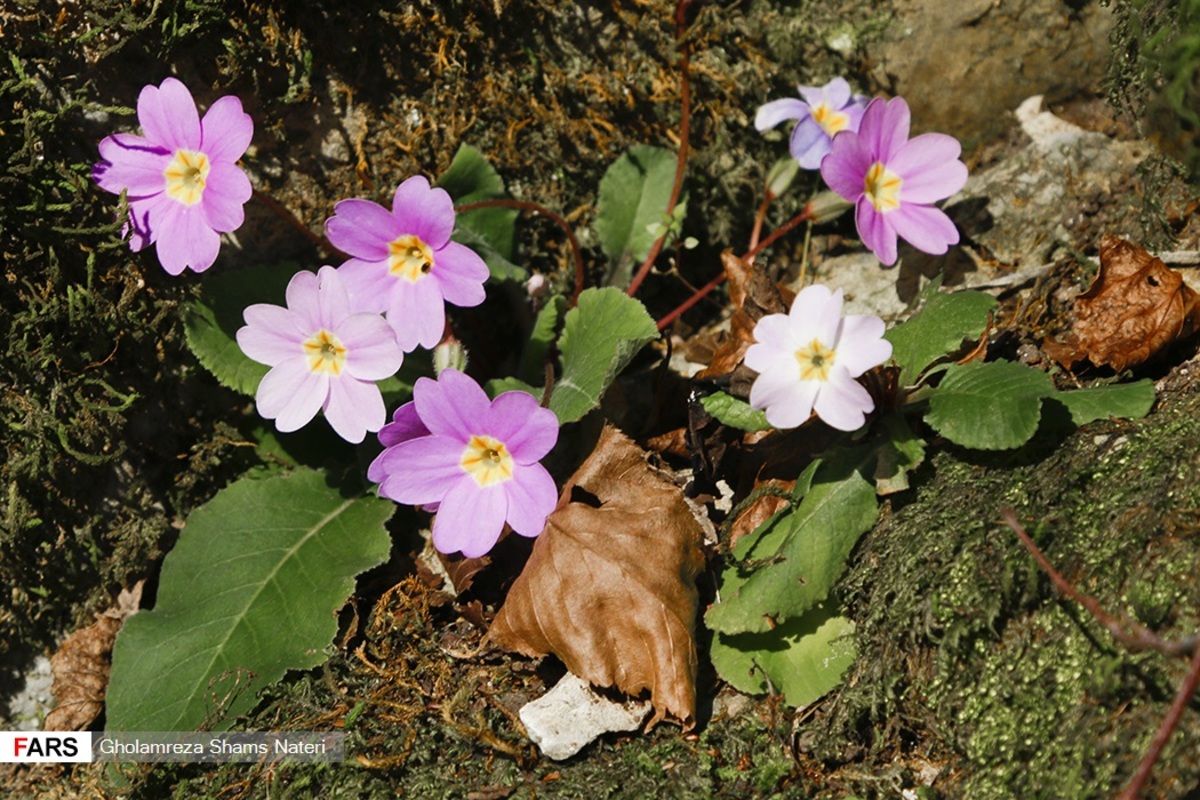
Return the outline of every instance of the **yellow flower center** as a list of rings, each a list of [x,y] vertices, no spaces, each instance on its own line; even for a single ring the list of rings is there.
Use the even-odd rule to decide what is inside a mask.
[[[903,181],[900,176],[890,170],[881,162],[876,162],[869,169],[864,179],[864,187],[865,195],[872,204],[877,212],[885,213],[895,210],[900,207],[900,192]]]
[[[850,125],[850,118],[848,114],[833,109],[827,103],[823,102],[811,108],[810,115],[823,129],[830,138]]]
[[[308,358],[310,370],[314,373],[326,372],[335,377],[340,375],[346,359],[347,350],[335,334],[322,329],[304,342],[302,346]]]
[[[163,174],[166,182],[166,192],[169,197],[189,206],[200,202],[211,166],[206,155],[201,152],[180,149],[176,151]]]
[[[827,381],[830,371],[835,361],[835,351],[825,346],[817,339],[813,339],[808,346],[799,348],[794,354],[800,368],[800,380],[805,381]]]
[[[513,459],[503,442],[489,436],[476,435],[471,437],[461,456],[460,465],[481,487],[486,487],[511,479],[513,472]]]
[[[415,235],[403,235],[389,243],[388,269],[391,274],[414,283],[430,273],[434,265],[433,253],[430,247]]]

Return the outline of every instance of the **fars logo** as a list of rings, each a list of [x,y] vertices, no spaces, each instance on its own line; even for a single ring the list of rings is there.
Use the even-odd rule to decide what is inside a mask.
[[[0,735],[0,762],[17,763],[86,763],[92,761],[92,734],[88,732],[67,732],[3,731]]]

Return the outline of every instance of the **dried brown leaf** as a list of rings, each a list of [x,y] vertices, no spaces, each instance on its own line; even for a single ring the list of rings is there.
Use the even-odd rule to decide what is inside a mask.
[[[754,342],[753,330],[759,319],[769,314],[786,313],[787,308],[779,288],[764,272],[736,256],[730,248],[721,253],[721,259],[727,278],[731,302],[734,312],[730,322],[731,334],[717,349],[708,367],[695,377],[706,378],[727,375],[735,370],[741,362],[746,349]]]
[[[697,656],[693,635],[698,599],[695,578],[703,568],[702,529],[678,488],[648,464],[642,450],[617,429],[607,425],[594,451],[565,486],[560,504],[535,542],[527,566],[514,583],[486,638],[499,647],[533,656],[555,654],[572,673],[600,687],[612,686],[633,697],[648,689],[655,714],[650,725],[670,716],[688,728],[694,723]],[[566,501],[577,489],[599,502]]]
[[[143,585],[141,581],[131,589],[121,591],[116,606],[98,615],[95,623],[74,633],[65,640],[51,658],[52,692],[57,702],[45,719],[44,730],[72,731],[86,730],[98,716],[103,708],[111,664],[111,654],[114,640],[124,621],[138,610]]]
[[[1100,270],[1091,287],[1075,301],[1075,322],[1066,342],[1043,342],[1043,349],[1053,358],[1068,367],[1084,358],[1099,366],[1110,366],[1117,371],[1142,364],[1176,341],[1190,335],[1200,328],[1200,296],[1183,282],[1181,275],[1142,248],[1126,240],[1106,235],[1100,247]]]

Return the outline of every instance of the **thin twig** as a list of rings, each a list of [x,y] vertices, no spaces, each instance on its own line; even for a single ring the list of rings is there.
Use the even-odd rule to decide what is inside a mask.
[[[1119,620],[1106,612],[1095,598],[1084,594],[1062,576],[1050,563],[1018,521],[1012,509],[1002,508],[1000,513],[1006,524],[1013,530],[1023,545],[1061,593],[1083,606],[1103,625],[1107,628],[1113,637],[1133,651],[1154,650],[1167,655],[1186,655],[1197,649],[1197,637],[1189,637],[1176,641],[1165,640],[1154,632],[1122,615]]]
[[[1011,509],[1005,508],[999,512],[1004,520],[1060,592],[1084,606],[1099,621],[1106,626],[1113,636],[1132,650],[1152,649],[1168,655],[1191,654],[1190,668],[1186,676],[1154,736],[1150,746],[1140,761],[1130,782],[1118,797],[1118,800],[1136,800],[1149,779],[1156,764],[1200,684],[1200,638],[1193,636],[1177,641],[1168,641],[1127,618],[1117,619],[1106,613],[1095,599],[1080,592],[1052,567],[1019,522]]]
[[[690,47],[686,37],[686,14],[693,0],[678,0],[675,13],[676,31],[680,54],[681,98],[681,121],[679,135],[680,143],[674,180],[665,215],[671,217],[680,197],[689,151],[690,121]],[[670,225],[667,230],[655,240],[647,256],[633,277],[627,289],[628,296],[634,296],[649,273],[670,232]]]
[[[1149,748],[1140,762],[1129,784],[1119,796],[1117,800],[1135,800],[1148,780],[1170,737],[1178,725],[1183,714],[1200,683],[1200,647],[1195,647],[1193,652],[1189,671],[1159,727]]]

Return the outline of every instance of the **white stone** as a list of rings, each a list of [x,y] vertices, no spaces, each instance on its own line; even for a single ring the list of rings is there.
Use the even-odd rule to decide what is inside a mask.
[[[619,703],[597,694],[589,683],[568,672],[547,694],[521,707],[519,715],[531,739],[547,757],[556,760],[564,760],[576,754],[592,741],[604,733],[633,731],[639,729],[651,710],[651,702],[629,700]]]

